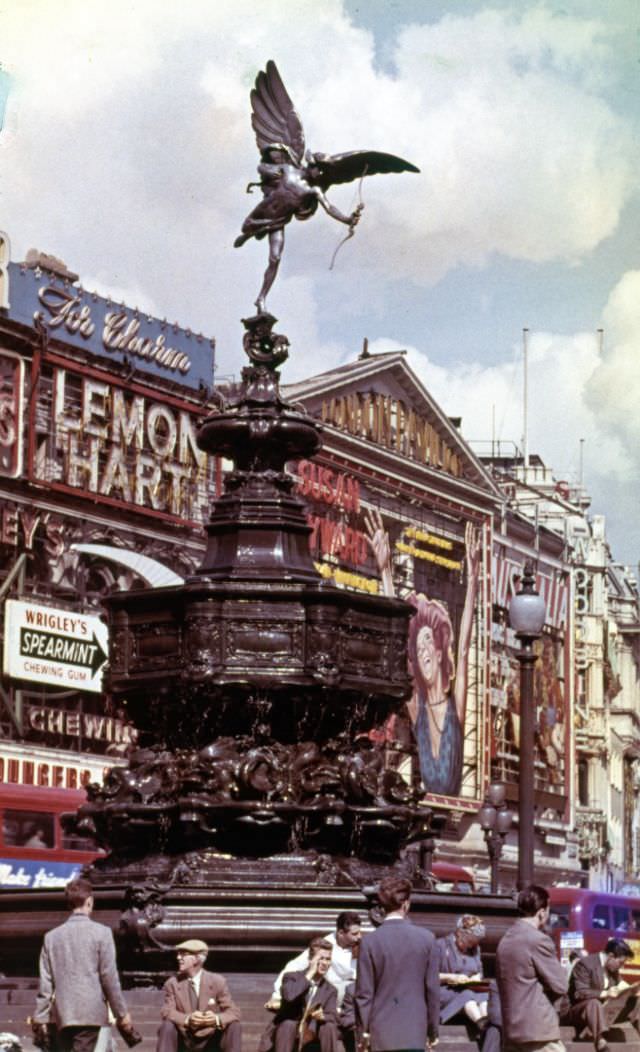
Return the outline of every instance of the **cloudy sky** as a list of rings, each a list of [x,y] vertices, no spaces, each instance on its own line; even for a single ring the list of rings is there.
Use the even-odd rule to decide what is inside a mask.
[[[240,317],[251,313],[266,261],[265,242],[232,248],[244,217],[259,198],[244,194],[258,162],[247,97],[257,72],[273,57],[304,122],[308,147],[328,153],[367,147],[397,153],[419,166],[422,172],[363,180],[364,215],[354,237],[341,248],[333,271],[328,266],[345,229],[324,214],[288,227],[284,262],[268,303],[293,345],[284,376],[290,381],[353,359],[368,336],[371,351],[406,348],[416,371],[448,414],[463,416],[463,431],[470,440],[521,441],[522,328],[530,329],[530,450],[539,452],[560,479],[577,480],[583,439],[584,482],[593,496],[592,512],[606,514],[614,558],[634,566],[640,558],[640,353],[640,205],[638,194],[640,99],[640,6],[636,0],[512,0],[180,0],[0,0],[0,226],[9,233],[16,261],[32,246],[61,257],[91,287],[217,338],[219,376],[238,373],[242,362]],[[357,186],[335,188],[329,197],[345,212],[357,203]]]

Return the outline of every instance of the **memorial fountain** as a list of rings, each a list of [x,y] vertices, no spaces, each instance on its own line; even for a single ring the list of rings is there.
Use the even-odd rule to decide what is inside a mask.
[[[231,974],[271,971],[315,933],[331,929],[339,909],[368,909],[378,877],[393,866],[414,881],[416,914],[449,927],[449,912],[462,906],[432,893],[416,846],[431,841],[439,826],[417,783],[410,784],[386,761],[385,750],[370,733],[403,705],[411,690],[406,660],[408,622],[413,609],[402,600],[341,589],[318,576],[309,548],[309,527],[287,463],[315,455],[321,444],[321,426],[300,407],[287,404],[279,390],[279,371],[290,349],[264,305],[280,259],[273,246],[254,315],[244,320],[244,348],[249,361],[237,390],[201,423],[198,440],[202,449],[233,462],[206,527],[208,542],[201,567],[183,586],[114,593],[109,599],[110,657],[106,687],[113,706],[125,709],[140,731],[140,744],[125,767],[113,768],[102,786],[90,786],[87,802],[70,822],[110,852],[92,867],[97,916],[118,931],[120,969],[130,981],[154,982],[173,965],[172,948],[187,935],[204,939],[214,950],[217,968]],[[310,214],[318,203],[353,231],[362,209],[343,217],[323,196],[329,182],[380,172],[416,169],[386,154],[305,155],[301,126],[274,65],[270,62],[252,92],[253,122],[261,152],[262,201],[245,222],[239,241],[268,234],[281,253],[283,228],[293,215]],[[5,938],[13,939],[23,970],[33,966],[43,931],[60,919],[60,892],[4,897]],[[474,908],[495,912],[495,900],[485,899]]]

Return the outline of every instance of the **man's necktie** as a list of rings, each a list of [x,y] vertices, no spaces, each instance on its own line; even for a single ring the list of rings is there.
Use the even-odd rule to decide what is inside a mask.
[[[196,988],[195,982],[190,979],[189,982],[189,990],[190,1006],[192,1010],[197,1010],[198,1006],[198,994]]]

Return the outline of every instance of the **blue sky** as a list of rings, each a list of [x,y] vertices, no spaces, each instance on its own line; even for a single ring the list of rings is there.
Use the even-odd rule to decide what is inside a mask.
[[[397,153],[420,166],[421,174],[364,179],[364,213],[354,238],[344,245],[331,272],[328,263],[345,230],[323,214],[288,228],[283,266],[267,303],[293,343],[284,378],[292,380],[355,358],[366,335],[373,351],[405,347],[415,370],[449,414],[462,416],[466,438],[490,439],[493,420],[499,439],[520,440],[522,328],[530,328],[530,448],[540,453],[560,478],[577,478],[580,438],[584,438],[584,475],[595,513],[606,515],[614,558],[633,565],[640,559],[639,477],[640,473],[639,236],[640,5],[634,0],[486,3],[469,0],[287,0],[186,0],[180,5],[143,0],[64,0],[62,9],[46,0],[0,1],[0,62],[10,86],[0,146],[0,226],[10,234],[15,260],[33,246],[62,257],[87,285],[217,338],[219,374],[238,373],[242,363],[239,318],[251,312],[267,258],[263,242],[232,248],[243,218],[256,201],[243,191],[255,174],[257,152],[249,121],[248,93],[258,70],[273,57],[301,114],[310,148],[330,152],[369,147]],[[357,188],[347,185],[328,195],[345,212],[354,206]],[[595,334],[604,327],[603,349]]]

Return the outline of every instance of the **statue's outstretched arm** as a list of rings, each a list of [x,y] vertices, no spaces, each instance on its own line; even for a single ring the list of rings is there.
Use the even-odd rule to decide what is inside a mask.
[[[344,215],[338,208],[331,204],[322,191],[317,188],[315,190],[317,198],[322,207],[331,217],[344,224],[353,227],[358,223],[362,209],[361,205],[350,215]]]

